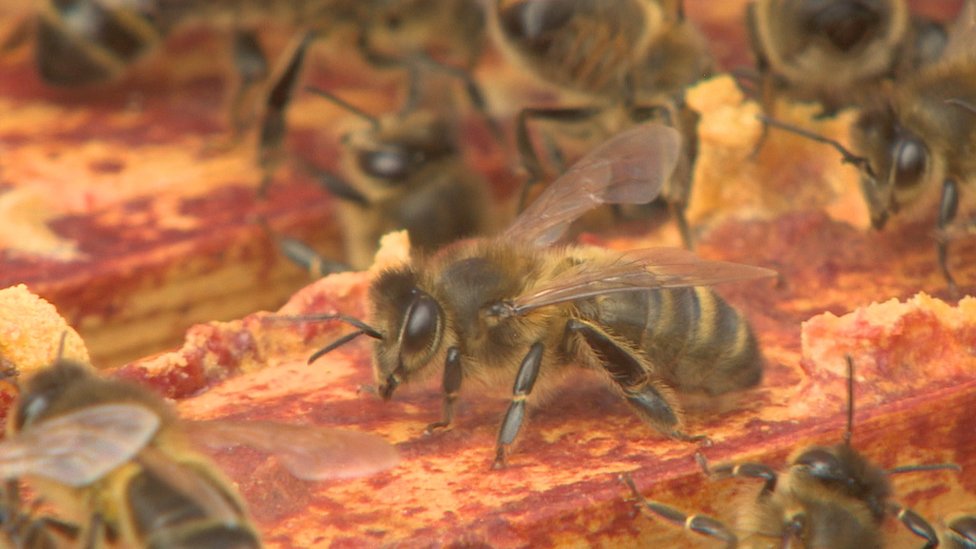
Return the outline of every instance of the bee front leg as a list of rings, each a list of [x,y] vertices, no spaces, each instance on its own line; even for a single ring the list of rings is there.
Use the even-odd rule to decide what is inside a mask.
[[[525,401],[533,387],[541,365],[544,347],[541,342],[536,342],[530,348],[520,366],[513,389],[513,398],[502,423],[499,433],[495,459],[493,463],[493,469],[505,468],[505,450],[514,440],[518,433],[525,416]]]
[[[285,112],[304,62],[305,55],[309,46],[315,37],[314,33],[307,32],[300,38],[287,57],[268,94],[261,123],[258,146],[258,159],[263,172],[259,193],[264,196],[270,183],[272,173],[280,162],[282,145],[286,128],[285,119]]]
[[[944,232],[949,224],[955,219],[958,209],[958,185],[954,180],[946,179],[943,184],[939,210],[938,225],[939,232]],[[938,238],[937,245],[938,263],[943,275],[946,280],[950,296],[954,297],[958,296],[958,287],[948,268],[948,239]]]
[[[595,325],[578,319],[570,319],[566,326],[567,336],[577,335],[582,338],[582,343],[596,355],[600,365],[618,386],[626,399],[641,416],[661,432],[672,438],[690,442],[708,441],[707,437],[700,435],[689,435],[680,430],[680,410],[673,400],[670,389],[654,379],[650,376],[651,366],[631,346],[617,339]]]
[[[914,534],[921,538],[925,539],[926,543],[922,549],[931,549],[937,547],[939,543],[938,537],[933,527],[922,517],[912,510],[893,503],[889,505],[891,511],[897,518],[903,524]]]
[[[760,498],[772,494],[775,490],[778,478],[777,473],[767,465],[750,462],[721,464],[717,466],[711,467],[704,456],[700,453],[696,453],[695,458],[705,475],[714,478],[727,478],[732,477],[761,479],[765,481],[759,495]]]
[[[737,548],[738,541],[737,536],[722,522],[712,517],[697,514],[689,516],[674,508],[664,504],[644,498],[639,492],[631,477],[626,474],[621,476],[621,480],[629,486],[636,500],[642,504],[642,508],[645,508],[664,520],[683,527],[696,533],[715,538],[726,542],[727,549]]]
[[[443,390],[444,394],[442,416],[442,420],[428,425],[425,430],[428,434],[438,429],[447,428],[453,421],[455,405],[459,394],[462,380],[462,369],[460,357],[460,350],[456,347],[450,347],[447,351],[443,376]]]

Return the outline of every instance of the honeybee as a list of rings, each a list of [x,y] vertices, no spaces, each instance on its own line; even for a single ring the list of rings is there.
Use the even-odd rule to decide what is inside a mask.
[[[265,173],[260,192],[265,192],[271,174],[280,162],[286,110],[303,65],[309,41],[350,30],[353,44],[367,62],[377,66],[399,66],[402,59],[418,56],[438,58],[463,70],[470,69],[480,56],[485,35],[484,13],[475,0],[313,0],[301,2],[240,0],[206,1],[136,0],[41,0],[36,17],[36,61],[41,76],[50,84],[69,87],[101,84],[119,75],[158,44],[167,35],[185,23],[202,21],[208,24],[234,28],[233,60],[240,82],[231,100],[231,121],[235,135],[240,135],[251,123],[260,94],[264,94],[259,124],[258,160]],[[296,37],[271,68],[256,33],[269,19],[296,29]]]
[[[586,103],[580,107],[524,108],[518,113],[516,142],[521,161],[529,176],[519,201],[520,210],[526,204],[530,187],[543,179],[543,168],[529,132],[529,123],[535,120],[568,123],[592,122],[602,126],[590,144],[628,127],[652,120],[672,125],[685,133],[682,164],[672,181],[667,181],[660,194],[679,224],[686,247],[691,247],[691,236],[684,217],[697,144],[697,114],[685,105],[682,97],[683,88],[712,73],[712,60],[703,37],[684,16],[681,0],[628,0],[613,2],[594,0],[496,0],[494,14],[496,41],[509,56],[529,71],[571,94],[583,96]]]
[[[243,443],[273,453],[292,474],[307,480],[360,476],[388,468],[398,460],[394,448],[375,436],[356,432],[267,423],[181,422],[160,397],[137,385],[98,377],[89,366],[61,359],[28,380],[8,424],[9,437],[0,443],[0,478],[27,479],[40,495],[57,506],[70,522],[79,525],[78,539],[99,541],[114,540],[127,547],[260,547],[260,536],[248,518],[243,502],[213,465],[190,445],[190,437],[221,446]]]
[[[912,17],[904,0],[757,0],[747,5],[746,20],[760,77],[762,103],[765,112],[773,114],[777,91],[786,91],[798,99],[817,101],[823,105],[825,113],[833,113],[843,107],[859,104],[877,90],[882,80],[902,75],[938,58],[947,40],[945,28],[930,21]]]
[[[885,470],[871,463],[851,446],[853,415],[853,360],[848,356],[848,409],[847,426],[842,443],[834,446],[815,446],[804,449],[794,455],[786,472],[778,475],[771,467],[758,463],[723,464],[712,468],[700,453],[695,456],[707,475],[718,478],[735,477],[753,478],[764,481],[764,486],[754,501],[744,509],[734,531],[714,518],[696,515],[687,518],[682,512],[660,503],[643,500],[632,480],[628,484],[646,509],[660,517],[704,535],[725,541],[728,547],[770,548],[791,546],[796,543],[803,547],[828,547],[834,549],[860,549],[885,547],[881,527],[883,519],[891,513],[913,533],[927,542],[926,548],[938,546],[938,537],[932,526],[917,513],[891,501],[891,488],[887,479],[889,475],[915,471],[958,470],[958,466],[951,464],[911,465]]]
[[[757,341],[743,316],[702,285],[773,275],[773,270],[702,259],[682,249],[642,249],[620,252],[582,246],[550,247],[581,214],[603,203],[644,203],[654,198],[677,164],[681,138],[676,130],[656,123],[623,132],[591,152],[548,188],[499,236],[458,242],[380,273],[369,288],[370,324],[340,315],[325,316],[349,322],[359,329],[311,355],[311,361],[362,334],[374,337],[373,368],[379,396],[389,400],[398,386],[433,373],[443,363],[443,417],[428,430],[450,426],[463,378],[493,385],[514,377],[513,397],[499,432],[494,467],[505,467],[506,450],[514,441],[526,412],[526,400],[549,392],[559,380],[572,375],[571,364],[601,373],[642,418],[670,437],[693,442],[705,438],[686,434],[674,391],[697,392],[715,395],[755,386],[763,372]]]
[[[486,180],[467,166],[461,150],[454,116],[440,109],[410,101],[406,110],[377,117],[366,113],[323,89],[315,92],[364,120],[369,124],[342,137],[341,171],[348,179],[326,172],[320,180],[339,201],[339,214],[343,229],[347,261],[355,268],[367,268],[372,262],[382,235],[395,230],[407,229],[412,246],[423,251],[433,251],[460,238],[486,234],[491,228],[490,197]]]
[[[942,185],[937,214],[936,247],[938,264],[952,295],[957,294],[957,286],[948,266],[948,236],[956,232],[952,226],[958,212],[960,187],[972,186],[976,172],[973,150],[976,145],[976,120],[972,106],[976,104],[976,65],[972,61],[972,46],[976,31],[972,18],[976,7],[969,1],[951,33],[942,60],[901,79],[896,85],[888,87],[880,100],[868,102],[862,109],[851,129],[851,140],[855,152],[849,151],[837,142],[788,125],[766,119],[766,123],[831,145],[843,155],[845,161],[854,164],[861,172],[861,188],[875,229],[883,228],[891,216],[903,210],[924,211],[923,206],[933,207],[931,192],[936,185]]]
[[[944,544],[947,549],[973,549],[976,545],[976,515],[960,515],[951,518],[948,522],[945,529]]]

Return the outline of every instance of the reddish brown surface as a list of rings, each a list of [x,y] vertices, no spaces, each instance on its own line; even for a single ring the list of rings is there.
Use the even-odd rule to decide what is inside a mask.
[[[630,471],[644,494],[688,511],[704,511],[732,521],[737,508],[756,493],[754,482],[709,482],[698,472],[690,445],[667,440],[638,420],[618,397],[583,375],[546,404],[532,411],[506,471],[488,470],[509,384],[492,394],[466,386],[454,429],[425,437],[423,427],[440,416],[440,395],[435,382],[402,389],[389,404],[358,388],[371,382],[367,341],[354,342],[310,367],[304,364],[309,353],[349,329],[336,325],[291,326],[252,314],[240,320],[192,327],[181,350],[128,364],[114,374],[147,382],[175,399],[186,418],[266,419],[352,428],[378,433],[397,445],[405,460],[394,470],[358,481],[310,483],[295,480],[266,456],[247,449],[230,450],[215,456],[244,494],[270,547],[393,545],[408,547],[488,544],[499,547],[578,545],[683,547],[701,545],[701,539],[638,514],[617,474]],[[724,286],[719,290],[752,321],[768,360],[763,386],[727,403],[688,403],[688,431],[707,433],[716,443],[705,451],[710,460],[750,459],[781,467],[791,452],[808,444],[839,442],[843,426],[845,382],[840,358],[824,365],[801,359],[800,323],[827,310],[842,315],[877,300],[907,299],[920,291],[947,297],[936,267],[930,219],[874,234],[796,205],[773,220],[731,220],[714,228],[699,245],[701,255],[777,268],[782,279]],[[259,204],[248,191],[256,185],[249,153],[241,152],[212,189],[181,195],[196,179],[173,191],[178,209],[201,224],[183,231],[156,225],[154,202],[127,186],[125,200],[115,200],[103,187],[66,193],[68,204],[51,226],[62,237],[76,238],[93,259],[65,264],[39,259],[11,264],[28,279],[46,271],[66,274],[35,284],[83,327],[88,317],[126,319],[128,287],[134,297],[192,259],[197,272],[248,265],[260,283],[241,289],[237,296],[266,296],[270,286],[283,293],[266,261],[274,255],[253,219],[262,212],[276,229],[306,237],[319,227],[318,212],[329,210],[328,200],[310,181],[284,170],[267,203]],[[975,334],[961,332],[943,353],[918,353],[903,361],[897,383],[879,383],[877,375],[907,348],[902,342],[858,357],[856,446],[884,466],[951,461],[964,466],[963,474],[926,473],[895,478],[896,495],[938,525],[948,513],[976,508],[976,444],[971,421],[976,411],[976,386],[970,366]],[[173,83],[144,69],[108,92],[75,95],[43,89],[24,58],[1,65],[0,92],[12,107],[53,104],[62,117],[82,106],[83,118],[67,130],[0,125],[0,136],[12,162],[0,175],[0,189],[24,184],[9,174],[37,173],[44,164],[31,152],[33,142],[49,143],[51,158],[67,155],[89,136],[125,149],[125,156],[92,151],[83,164],[99,178],[139,166],[158,143],[192,150],[191,157],[207,162],[204,142],[224,135],[221,77],[216,71]],[[365,277],[353,274],[315,284],[296,295],[286,310],[364,314]],[[689,16],[703,22],[719,43],[739,44],[716,54],[728,64],[741,59],[741,27],[722,25],[742,4],[688,0]],[[328,166],[313,153],[334,150],[335,137],[319,133],[331,117],[307,99],[290,140],[296,152]],[[963,292],[976,292],[976,240],[962,240],[952,246],[952,265]],[[672,226],[641,240],[592,236],[589,241],[621,247],[675,240]],[[787,197],[806,183],[799,174],[773,169],[770,186]],[[172,48],[217,57],[212,41],[192,35]],[[154,124],[127,124],[117,107],[140,95],[139,116]],[[910,323],[916,329],[931,328],[930,350],[949,335],[928,317]],[[892,525],[892,547],[915,547],[918,541]],[[382,104],[386,91],[367,90],[358,96],[366,104]],[[104,246],[122,241],[132,253]],[[860,331],[861,345],[870,346],[870,338]],[[63,176],[73,164],[57,164]],[[493,174],[505,173],[495,158]],[[158,316],[147,306],[140,315]]]

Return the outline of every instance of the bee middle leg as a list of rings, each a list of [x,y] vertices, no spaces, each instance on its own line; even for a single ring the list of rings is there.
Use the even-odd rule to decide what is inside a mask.
[[[671,402],[672,397],[668,388],[650,377],[650,365],[630,347],[594,324],[578,319],[570,319],[566,325],[567,336],[575,334],[581,337],[583,342],[597,357],[600,365],[623,392],[626,399],[635,409],[641,417],[648,421],[661,432],[672,438],[690,442],[701,442],[709,440],[703,435],[688,435],[681,430],[680,410],[676,403]]]
[[[492,467],[496,469],[505,468],[505,452],[507,447],[511,445],[518,433],[525,416],[525,402],[533,387],[539,371],[542,361],[544,347],[541,342],[536,342],[530,347],[521,364],[513,388],[513,397],[502,423],[498,437],[495,460]]]

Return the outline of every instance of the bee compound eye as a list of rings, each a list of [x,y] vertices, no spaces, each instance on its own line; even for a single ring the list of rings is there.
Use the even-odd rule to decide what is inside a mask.
[[[432,344],[435,338],[439,322],[439,307],[434,299],[429,295],[420,291],[416,291],[414,299],[406,314],[401,341],[401,350],[408,353],[416,353],[421,351]]]
[[[837,457],[825,449],[820,448],[816,448],[803,453],[795,460],[794,464],[806,468],[810,475],[816,478],[827,481],[845,481],[847,477]]]
[[[926,165],[926,152],[923,145],[917,140],[912,138],[908,138],[899,141],[896,146],[895,161],[894,186],[899,187],[909,187],[918,184],[924,173]]]
[[[406,178],[409,173],[410,164],[407,152],[398,147],[363,151],[359,156],[359,167],[366,173],[374,177],[396,181]]]

